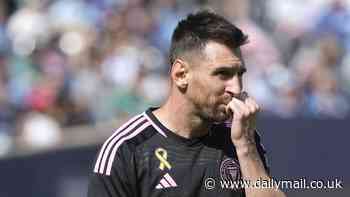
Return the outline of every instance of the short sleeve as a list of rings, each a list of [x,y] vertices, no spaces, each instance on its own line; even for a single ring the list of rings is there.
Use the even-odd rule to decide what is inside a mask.
[[[133,171],[134,161],[131,151],[125,146],[121,146],[114,154],[113,151],[107,151],[102,148],[95,162],[93,172],[89,178],[88,193],[88,197],[132,197],[136,196],[135,191],[134,175]],[[107,159],[103,160],[104,156]],[[111,157],[114,160],[110,160]]]

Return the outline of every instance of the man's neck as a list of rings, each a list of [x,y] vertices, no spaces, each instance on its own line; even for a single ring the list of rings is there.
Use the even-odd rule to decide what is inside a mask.
[[[158,109],[154,111],[154,114],[163,125],[176,134],[183,137],[188,139],[202,136],[206,135],[209,131],[210,123],[203,121],[199,116],[195,114],[194,110],[191,109],[187,103],[175,101],[169,98],[163,106]]]

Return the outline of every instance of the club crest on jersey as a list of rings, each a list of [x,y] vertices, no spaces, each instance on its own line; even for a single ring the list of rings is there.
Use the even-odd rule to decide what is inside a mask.
[[[159,161],[160,162],[159,167],[160,170],[164,170],[166,168],[170,170],[171,168],[171,164],[167,161],[168,155],[166,150],[162,148],[157,148],[155,151],[155,155]]]
[[[220,175],[222,180],[229,181],[236,181],[240,179],[241,179],[240,168],[240,167],[237,160],[230,158],[226,158],[221,162],[220,169]]]

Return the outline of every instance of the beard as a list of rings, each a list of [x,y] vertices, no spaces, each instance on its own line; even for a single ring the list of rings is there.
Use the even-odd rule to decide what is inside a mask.
[[[213,123],[219,123],[224,122],[228,120],[232,117],[232,114],[228,111],[226,109],[226,105],[224,104],[218,104],[220,105],[215,105],[213,108],[213,105],[205,107],[206,108],[202,109],[200,115],[203,120]]]
[[[227,105],[230,101],[232,97],[225,95],[226,96],[220,95],[209,95],[211,94],[204,95],[201,93],[197,93],[199,94],[193,94],[197,96],[195,96],[191,97],[191,101],[194,105],[196,110],[197,115],[203,120],[206,122],[213,123],[217,123],[224,122],[228,120],[232,117],[231,111],[227,111]]]
[[[214,121],[217,122],[224,122],[231,118],[232,114],[227,110],[227,106],[224,104],[219,105],[217,108],[213,109],[215,110],[214,113]]]

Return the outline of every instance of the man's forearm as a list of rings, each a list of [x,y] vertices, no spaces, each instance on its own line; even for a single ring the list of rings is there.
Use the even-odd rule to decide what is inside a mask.
[[[265,169],[259,154],[256,147],[255,142],[236,143],[236,150],[241,169],[242,175],[242,179],[250,181],[253,185],[259,180],[269,180],[271,179]],[[277,188],[269,188],[255,187],[249,186],[251,187],[245,188],[245,192],[247,197],[285,197],[285,194]]]

